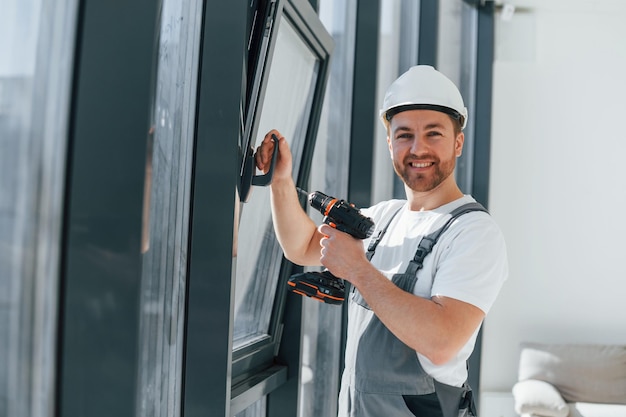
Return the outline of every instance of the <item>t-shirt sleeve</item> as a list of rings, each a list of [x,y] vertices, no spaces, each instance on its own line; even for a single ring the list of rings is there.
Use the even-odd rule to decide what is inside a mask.
[[[486,314],[490,309],[508,275],[508,265],[505,241],[499,228],[490,216],[484,213],[470,213],[461,217],[443,234],[435,247],[439,246],[437,253],[437,269],[432,287],[431,295],[445,296],[469,303],[479,308]]]

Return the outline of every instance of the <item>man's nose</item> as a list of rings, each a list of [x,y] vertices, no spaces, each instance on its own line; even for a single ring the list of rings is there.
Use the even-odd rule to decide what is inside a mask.
[[[411,146],[411,153],[418,155],[419,154],[425,152],[426,148],[427,148],[426,143],[423,139],[417,136],[416,135],[413,139]]]

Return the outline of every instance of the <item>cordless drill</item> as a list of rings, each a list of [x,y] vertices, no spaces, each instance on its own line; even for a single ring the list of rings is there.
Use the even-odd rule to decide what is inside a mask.
[[[373,234],[374,222],[369,217],[363,216],[357,208],[343,200],[328,196],[316,190],[316,192],[308,194],[308,201],[311,206],[321,212],[324,217],[323,222],[358,239],[365,239]],[[329,271],[319,272],[305,272],[292,275],[288,281],[289,289],[295,293],[313,298],[331,304],[341,304],[345,298],[345,286],[343,280],[332,275]],[[306,194],[304,190],[298,189],[299,192]]]

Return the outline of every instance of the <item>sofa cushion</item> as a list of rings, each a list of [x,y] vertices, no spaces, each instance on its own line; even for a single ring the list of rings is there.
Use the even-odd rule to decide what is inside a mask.
[[[566,402],[586,402],[595,403],[626,404],[626,345],[580,345],[523,343],[519,368],[519,380],[536,379],[550,383],[555,386]]]
[[[612,404],[582,403],[569,403],[570,413],[569,417],[622,417],[626,416],[626,405]]]
[[[566,417],[569,413],[569,408],[559,393],[554,386],[546,382],[538,380],[525,380],[515,384],[512,390],[515,400],[515,411],[519,414],[525,414],[552,417]]]

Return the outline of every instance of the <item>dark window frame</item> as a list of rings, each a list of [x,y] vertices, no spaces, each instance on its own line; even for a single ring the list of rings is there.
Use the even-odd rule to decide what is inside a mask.
[[[322,107],[326,82],[328,75],[328,65],[332,48],[332,41],[321,25],[315,25],[311,19],[318,19],[306,1],[298,0],[278,1],[272,26],[275,31],[280,24],[280,19],[286,19],[298,33],[319,59],[319,69],[305,142],[301,165],[296,182],[300,186],[304,186],[308,181],[311,160],[314,148],[318,125]],[[293,268],[293,264],[284,260],[281,266],[280,278],[278,282],[270,327],[270,338],[252,344],[233,352],[233,379],[238,381],[254,374],[256,369],[270,363],[278,349],[277,345],[280,341],[286,292],[286,281]],[[267,53],[265,65],[257,70],[263,73],[259,80],[260,84],[258,103],[251,103],[252,123],[250,135],[247,139],[249,141],[258,133],[255,129],[259,120],[262,100],[265,92],[269,72],[266,67],[271,61],[275,46],[276,36],[272,36]],[[241,210],[246,210],[246,205],[242,203]]]
[[[333,42],[307,0],[277,0],[258,3],[264,16],[270,15],[267,44],[258,43],[249,50],[261,56],[240,60],[240,71],[228,75],[211,66],[224,49],[232,50],[228,64],[231,69],[237,65],[234,55],[238,49],[243,56],[255,28],[238,28],[246,40],[228,38],[236,29],[224,27],[228,22],[217,21],[216,10],[205,10],[205,16],[199,87],[197,133],[194,169],[194,177],[188,286],[183,408],[185,416],[208,415],[234,415],[269,394],[299,381],[299,362],[283,352],[286,345],[300,344],[301,329],[293,329],[284,321],[287,298],[285,282],[295,266],[283,259],[272,312],[269,337],[233,351],[232,342],[234,312],[235,265],[225,252],[232,247],[233,239],[225,239],[218,244],[205,235],[208,227],[219,228],[217,236],[233,236],[231,220],[238,221],[232,216],[238,203],[240,211],[246,210],[246,203],[224,201],[217,208],[212,200],[213,195],[232,196],[233,189],[240,185],[242,170],[242,157],[248,150],[258,122],[275,45],[277,29],[286,18],[319,60],[318,73],[297,183],[302,184],[307,181],[323,100]],[[223,18],[228,15],[227,9],[237,9],[237,24],[251,25],[248,6],[229,6],[221,4],[219,14]],[[229,133],[218,135],[211,128],[221,121],[217,115],[217,110],[227,112],[229,123],[221,129]],[[235,93],[238,104],[237,121],[234,132],[232,103]],[[245,74],[248,64],[255,61],[255,75]],[[288,406],[290,416],[297,413],[297,402]],[[220,172],[220,184],[215,184],[215,172]],[[230,45],[219,45],[215,38],[226,41]],[[231,164],[233,153],[239,164]],[[239,83],[240,89],[232,88],[235,82]],[[289,331],[282,331],[284,326],[290,327]],[[250,79],[259,84],[250,85]]]

